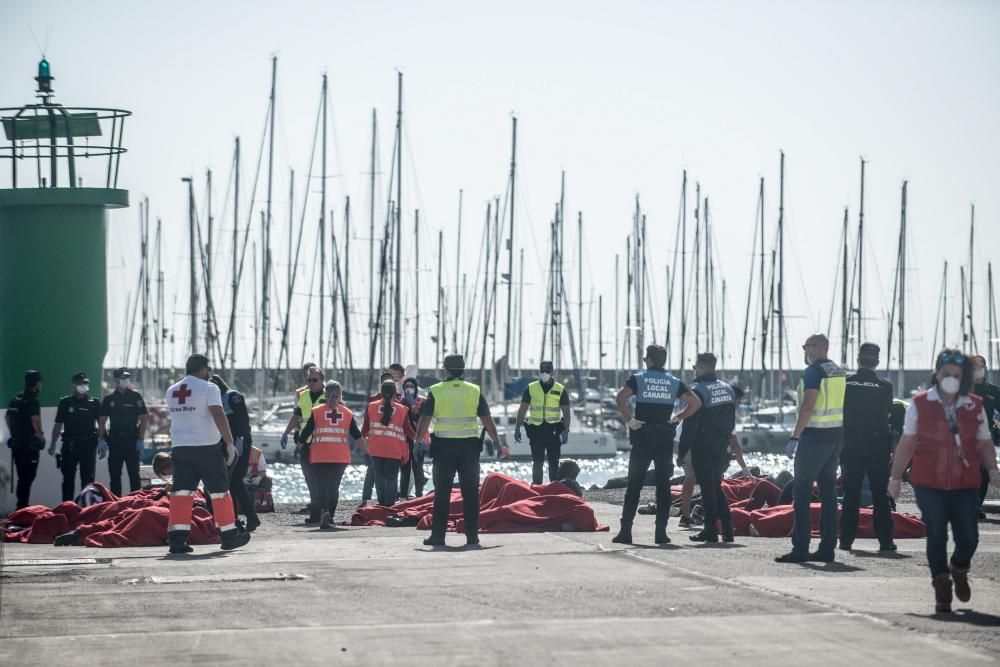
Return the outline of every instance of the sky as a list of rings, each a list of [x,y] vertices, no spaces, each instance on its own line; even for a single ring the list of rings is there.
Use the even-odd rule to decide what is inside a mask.
[[[404,74],[403,258],[405,311],[404,364],[415,361],[415,294],[420,291],[420,367],[433,368],[438,231],[443,233],[443,288],[454,301],[456,257],[471,286],[478,279],[485,205],[506,192],[513,114],[518,120],[514,248],[525,253],[522,365],[538,364],[545,315],[549,226],[565,170],[566,254],[564,270],[578,344],[577,302],[584,301],[583,362],[598,365],[597,297],[604,296],[604,367],[629,364],[614,349],[625,337],[624,291],[615,317],[615,254],[624,256],[637,194],[647,221],[649,289],[657,341],[664,342],[667,266],[673,263],[682,171],[689,175],[689,245],[693,232],[694,183],[710,201],[717,291],[726,279],[726,341],[699,339],[697,350],[713,347],[730,369],[740,365],[759,178],[765,178],[766,247],[770,253],[777,225],[779,152],[785,151],[785,310],[789,360],[800,364],[799,341],[814,331],[827,331],[838,278],[843,210],[849,206],[852,257],[858,216],[860,158],[866,159],[863,337],[885,345],[896,263],[902,181],[908,180],[907,366],[928,365],[943,318],[950,343],[961,344],[959,266],[969,264],[970,204],[975,204],[974,321],[979,352],[987,353],[986,269],[1000,243],[1000,29],[1000,6],[992,2],[513,2],[476,5],[456,2],[0,3],[0,104],[12,106],[33,102],[34,72],[42,48],[51,63],[59,103],[130,109],[120,185],[130,190],[133,206],[110,214],[108,237],[110,344],[105,366],[138,363],[137,334],[125,349],[140,267],[137,202],[148,196],[151,220],[162,219],[167,326],[176,332],[164,363],[178,363],[187,354],[187,175],[195,179],[199,213],[206,207],[206,169],[214,172],[215,241],[213,299],[228,313],[233,221],[228,195],[234,137],[242,141],[241,228],[252,217],[251,241],[258,241],[263,184],[248,217],[248,196],[265,122],[272,55],[278,56],[272,237],[277,307],[285,312],[290,168],[295,170],[294,222],[307,221],[291,315],[291,366],[319,356],[314,258],[320,184],[318,163],[306,179],[323,72],[330,76],[328,202],[338,234],[343,228],[344,197],[352,197],[350,289],[356,365],[366,366],[368,303],[368,198],[372,108],[378,111],[377,228],[382,224],[393,142],[397,70]],[[250,365],[257,329],[250,257],[241,285],[237,364]],[[938,309],[944,261],[949,263],[948,310],[942,319]],[[583,285],[578,285],[577,214],[583,217]],[[463,192],[462,250],[455,251],[460,188]],[[413,260],[414,209],[420,209],[419,260]],[[832,356],[839,359],[843,336],[834,316]],[[496,348],[504,350],[506,318],[501,314]],[[684,365],[697,351],[688,336]],[[670,365],[682,363],[675,338]],[[0,171],[0,187],[10,187],[7,169]]]

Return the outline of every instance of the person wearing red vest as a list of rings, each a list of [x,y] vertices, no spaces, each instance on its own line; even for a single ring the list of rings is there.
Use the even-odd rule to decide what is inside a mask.
[[[300,436],[304,440],[312,436],[308,453],[309,463],[313,470],[315,487],[318,496],[315,500],[320,511],[320,529],[331,529],[339,499],[339,489],[344,472],[351,461],[350,437],[357,439],[364,452],[362,434],[354,420],[352,412],[341,403],[342,387],[337,381],[328,381],[325,386],[325,403],[315,406]]]
[[[409,462],[409,446],[406,439],[415,437],[415,431],[409,419],[407,406],[394,400],[397,391],[394,381],[388,380],[381,384],[380,400],[370,402],[366,411],[361,432],[367,439],[367,445],[375,475],[375,492],[379,505],[388,507],[394,505],[398,496],[398,483],[400,466]]]
[[[951,612],[952,592],[963,603],[972,597],[967,574],[978,543],[978,491],[981,479],[980,465],[988,470],[991,484],[1000,486],[996,457],[981,399],[971,392],[973,381],[973,365],[971,359],[958,350],[947,349],[938,354],[930,389],[916,395],[906,413],[902,437],[897,447],[888,487],[889,496],[899,498],[903,473],[911,463],[910,479],[927,531],[926,550],[938,613]],[[955,547],[949,563],[947,549],[949,524],[952,531]]]

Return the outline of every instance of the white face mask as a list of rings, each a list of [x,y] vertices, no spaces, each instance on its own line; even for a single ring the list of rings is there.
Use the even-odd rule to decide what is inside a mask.
[[[938,387],[942,392],[949,395],[953,395],[957,394],[960,388],[960,380],[952,376],[948,376],[939,380]]]
[[[117,381],[117,386],[122,389],[128,389],[130,386],[130,380],[126,378],[119,378]]]
[[[986,373],[985,369],[976,369],[974,372],[974,380],[977,382],[981,382],[985,379]]]
[[[552,377],[551,373],[543,372],[540,373],[540,378],[542,382],[548,382]]]
[[[89,384],[79,384],[75,386],[76,392],[82,395],[89,392]]]

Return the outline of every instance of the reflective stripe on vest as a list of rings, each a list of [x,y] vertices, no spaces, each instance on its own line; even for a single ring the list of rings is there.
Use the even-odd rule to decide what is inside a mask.
[[[301,412],[303,421],[307,420],[309,415],[313,413],[314,408],[321,404],[325,404],[325,397],[322,393],[317,400],[313,401],[311,398],[310,392],[307,390],[299,394],[297,404]],[[307,443],[312,442],[312,435],[307,439]]]
[[[430,390],[434,397],[433,434],[439,438],[479,438],[479,427],[477,414],[480,398],[480,387],[460,379],[451,379],[432,386]]]
[[[819,393],[812,413],[807,428],[827,429],[843,427],[843,412],[846,387],[846,375],[834,362],[825,362],[823,366],[824,372],[828,375],[820,381]],[[804,396],[804,382],[800,379],[798,387],[798,401],[801,406]]]
[[[532,425],[539,425],[543,423],[555,424],[562,421],[560,402],[565,386],[555,381],[549,391],[545,392],[541,386],[541,382],[536,380],[528,385],[530,401],[530,411],[525,423]]]

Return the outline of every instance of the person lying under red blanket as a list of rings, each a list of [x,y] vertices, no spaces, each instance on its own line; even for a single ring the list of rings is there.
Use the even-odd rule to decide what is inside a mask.
[[[166,546],[166,531],[169,508],[169,494],[161,487],[143,489],[120,498],[99,483],[94,483],[94,490],[106,501],[82,507],[69,500],[52,508],[37,505],[26,507],[11,514],[0,525],[0,536],[6,542],[39,543],[55,543],[59,545],[82,545],[96,547],[140,546]],[[191,544],[214,544],[220,542],[212,516],[203,505],[203,498],[198,497],[192,519]]]
[[[599,524],[591,507],[573,492],[572,486],[559,481],[541,485],[532,485],[499,473],[491,473],[485,477],[480,487],[480,532],[494,532],[607,531],[608,527]],[[353,516],[349,524],[357,526],[374,526],[395,525],[415,526],[419,529],[429,529],[434,495],[427,495],[389,507],[372,506],[360,508]],[[448,530],[463,532],[461,493],[456,489],[452,493]]]
[[[739,508],[732,508],[731,512],[735,535],[742,536],[777,537],[786,538],[790,536],[794,518],[794,510],[792,505],[781,505],[750,511]],[[893,537],[897,539],[920,538],[925,537],[925,526],[918,517],[903,513],[893,512]],[[859,515],[858,538],[875,538],[872,510],[868,508],[862,508]],[[811,508],[811,518],[813,537],[818,537],[820,503],[812,503]]]

